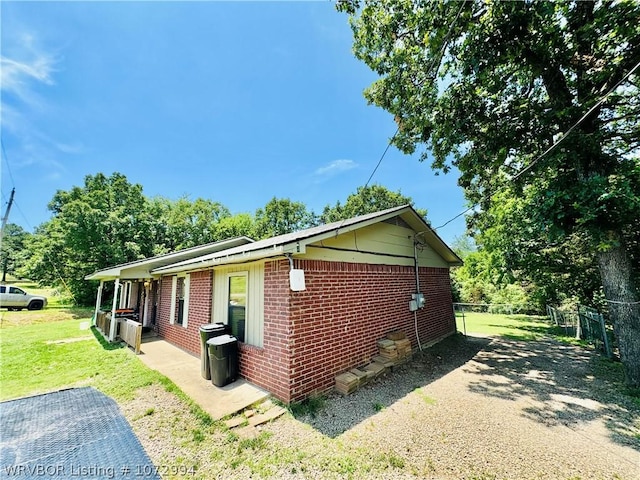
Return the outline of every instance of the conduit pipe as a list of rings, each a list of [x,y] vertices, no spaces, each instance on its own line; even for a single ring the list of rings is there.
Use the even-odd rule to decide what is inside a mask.
[[[414,242],[413,240],[414,248],[414,265],[416,281],[416,293],[420,293],[419,274],[418,265],[417,242],[414,236]],[[417,342],[420,350],[422,353],[422,348],[419,335],[418,328],[418,323],[417,308],[414,312],[414,325]]]

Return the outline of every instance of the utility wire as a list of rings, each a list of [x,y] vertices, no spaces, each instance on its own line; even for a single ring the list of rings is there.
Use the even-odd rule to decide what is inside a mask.
[[[77,303],[73,292],[65,281],[63,277],[57,267],[55,262],[51,258],[47,251],[45,252],[44,257],[48,262],[51,266],[56,275],[73,300],[74,304]],[[31,231],[33,228],[25,215],[18,204],[14,200],[14,204],[22,216],[27,226]]]
[[[604,299],[604,301],[610,303],[614,304],[627,305],[639,305],[640,303],[640,301],[631,302],[617,301],[612,300]]]
[[[75,297],[72,291],[69,287],[60,273],[54,261],[52,261],[49,255],[46,252],[44,256],[51,266],[53,270],[64,287],[68,292],[71,296],[75,304]],[[15,189],[15,183],[10,166],[2,137],[0,135],[0,144],[2,152],[13,188]],[[22,216],[27,226],[31,231],[33,228],[28,220],[26,216],[16,201],[14,200],[13,204]],[[3,192],[2,197],[6,198]]]
[[[9,174],[10,180],[11,178],[12,187],[15,188],[15,184],[10,166],[4,145],[4,143],[0,135],[0,143],[2,151]]]
[[[450,219],[443,224],[439,226],[434,228],[434,230],[437,230],[447,225],[466,213],[474,208],[475,208],[476,205],[472,205],[465,210]]]
[[[639,62],[619,81],[593,106],[576,122],[556,141],[549,147],[532,161],[529,165],[524,168],[509,180],[512,182],[517,179],[532,168],[537,163],[560,144],[564,139],[587,118],[621,85],[640,67],[640,62]],[[477,205],[472,205],[443,224],[433,229],[436,230],[445,226],[474,208]],[[499,189],[491,193],[484,194],[486,198],[499,191]]]
[[[607,98],[623,83],[627,80],[629,76],[633,74],[636,69],[640,66],[640,61],[594,105],[575,123],[555,142],[527,166],[510,179],[515,180],[531,169],[534,165],[555,148],[576,128],[590,115],[598,108],[602,105]]]
[[[443,40],[439,54],[432,62],[428,70],[428,76],[434,81],[437,76],[438,71],[450,39],[450,36],[457,21],[460,16],[465,5],[464,1],[462,1],[460,8],[452,22],[450,23],[448,31]],[[386,147],[372,172],[364,186],[363,190],[367,188],[370,182],[377,171],[396,137],[400,131],[400,123],[395,132],[388,142]]]
[[[364,186],[364,189],[366,189],[369,183],[373,177],[379,167],[397,135],[400,131],[400,127],[398,127],[393,135],[390,139],[387,145],[376,166],[372,172]]]
[[[17,201],[14,200],[14,204],[17,210],[19,211],[23,218],[25,222],[25,223],[30,230],[33,230],[33,228],[27,218],[23,211],[21,209],[17,202]]]

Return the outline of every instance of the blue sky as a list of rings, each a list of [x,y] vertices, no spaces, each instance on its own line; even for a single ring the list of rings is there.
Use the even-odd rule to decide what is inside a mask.
[[[390,114],[367,104],[361,92],[377,77],[351,53],[352,38],[346,15],[336,12],[332,2],[1,2],[2,101],[2,139],[6,154],[2,161],[3,213],[12,187],[16,187],[16,206],[9,219],[29,231],[50,218],[47,205],[56,191],[82,185],[86,174],[122,172],[133,183],[141,183],[146,196],[206,198],[225,204],[233,213],[254,212],[275,196],[301,202],[319,214],[325,205],[343,201],[369,178],[396,128]],[[466,208],[462,191],[457,185],[457,172],[436,176],[426,164],[391,147],[371,182],[412,197],[417,208],[427,208],[432,226],[439,226]],[[437,231],[447,243],[465,231],[464,217]]]

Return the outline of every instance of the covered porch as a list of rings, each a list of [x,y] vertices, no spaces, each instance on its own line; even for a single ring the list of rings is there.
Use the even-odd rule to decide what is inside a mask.
[[[143,328],[154,329],[156,321],[159,282],[151,278],[143,278],[123,279],[116,277],[113,281],[113,293],[111,299],[108,299],[108,309],[103,306],[103,293],[105,289],[105,279],[101,279],[97,294],[94,315],[94,324],[109,341],[113,342],[120,338],[128,342],[129,331],[132,327],[139,335]]]
[[[114,342],[119,336],[119,325],[136,321],[141,327],[153,328],[156,323],[156,317],[159,298],[158,292],[160,276],[151,272],[155,269],[208,254],[253,242],[249,237],[237,237],[230,239],[224,240],[118,265],[97,271],[85,277],[85,280],[99,281],[96,299],[94,317],[97,327],[110,342]],[[113,295],[107,308],[102,308],[105,285],[113,281]]]

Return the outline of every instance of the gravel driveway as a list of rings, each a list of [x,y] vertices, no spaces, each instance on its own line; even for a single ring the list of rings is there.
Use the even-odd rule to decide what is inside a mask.
[[[609,381],[592,377],[590,373],[599,360],[591,351],[549,340],[522,341],[454,336],[440,343],[390,374],[348,396],[331,395],[316,415],[296,418],[288,414],[262,427],[260,440],[242,442],[217,428],[194,444],[187,426],[198,422],[175,396],[156,386],[140,393],[140,397],[124,409],[136,432],[155,463],[198,465],[197,478],[358,478],[391,479],[414,478],[441,479],[640,479],[640,406],[615,391]],[[152,416],[145,412],[151,396],[156,407]]]
[[[581,348],[548,340],[527,342],[469,337],[467,341],[459,338],[447,340],[389,377],[346,397],[333,396],[324,410],[313,418],[299,418],[323,434],[338,439],[346,448],[359,448],[374,452],[392,451],[403,460],[404,471],[422,478],[488,478],[529,479],[640,478],[640,409],[624,397],[618,398],[609,385],[590,376],[589,364],[594,354]],[[286,417],[270,426],[275,438],[297,438],[298,421]]]

